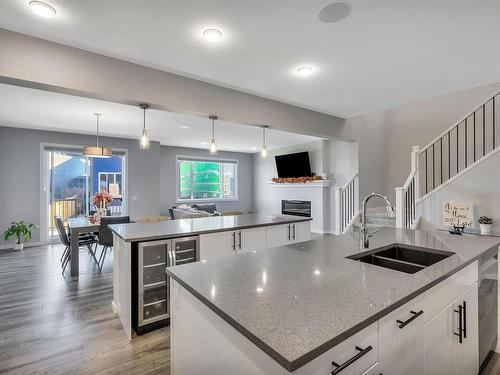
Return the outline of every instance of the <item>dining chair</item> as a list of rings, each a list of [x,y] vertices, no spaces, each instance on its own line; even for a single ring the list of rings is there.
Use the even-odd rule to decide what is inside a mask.
[[[113,235],[109,225],[116,224],[130,223],[130,216],[111,216],[109,217],[101,217],[99,228],[98,240],[98,244],[103,247],[103,248],[98,261],[98,265],[99,271],[101,271],[104,263],[107,252],[113,248]],[[96,246],[96,254],[97,252],[97,244]]]
[[[71,244],[71,240],[65,228],[63,221],[61,217],[56,215],[54,218],[59,237],[62,243],[65,247],[60,259],[62,263],[62,273],[64,274],[65,269],[71,258],[71,249],[70,251]],[[87,246],[88,250],[93,258],[95,262],[98,262],[93,251],[92,246],[95,243],[97,243],[97,237],[91,234],[84,234],[79,236],[79,240],[78,241],[79,247],[83,246]]]

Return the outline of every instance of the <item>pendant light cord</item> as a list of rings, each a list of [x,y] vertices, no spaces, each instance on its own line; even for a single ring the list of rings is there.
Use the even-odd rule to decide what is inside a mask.
[[[94,113],[94,114],[96,117],[96,147],[99,147],[99,117],[102,115],[99,113]]]
[[[146,116],[146,107],[143,107],[143,132],[146,128],[145,120]]]

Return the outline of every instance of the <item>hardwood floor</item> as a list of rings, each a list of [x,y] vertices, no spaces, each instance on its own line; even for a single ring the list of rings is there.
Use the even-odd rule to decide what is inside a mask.
[[[111,310],[112,290],[112,255],[107,260],[100,275],[85,251],[80,254],[80,279],[72,282],[67,269],[65,279],[61,274],[59,258],[63,250],[61,244],[27,248],[20,252],[0,250],[0,374],[169,374],[170,348],[168,327],[139,337],[131,343],[127,340],[118,318]]]

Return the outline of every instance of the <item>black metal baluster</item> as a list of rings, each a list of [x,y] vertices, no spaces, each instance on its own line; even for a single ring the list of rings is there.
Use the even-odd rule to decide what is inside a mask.
[[[496,127],[495,110],[495,95],[492,99],[492,104],[493,106],[492,111],[493,119],[492,117],[493,123],[493,151],[496,147]]]
[[[448,134],[448,179],[451,178],[451,144],[450,135],[451,131],[449,131]]]
[[[433,143],[432,146],[432,182],[433,190],[435,187],[435,143]]]
[[[427,195],[428,189],[428,150],[426,147],[425,152],[425,189]]]
[[[467,168],[468,164],[468,150],[467,133],[468,133],[467,118],[465,120],[464,127],[465,125],[464,135],[465,153],[465,168]]]
[[[476,159],[476,111],[474,111],[473,118],[473,149],[474,155],[473,160],[475,163]]]
[[[408,208],[408,190],[406,190],[405,193],[405,228],[408,228],[408,212],[407,214]]]
[[[442,150],[443,146],[442,137],[440,139],[440,184],[444,183],[443,182],[443,155]]]
[[[485,142],[485,105],[482,106],[483,112],[483,155],[484,157],[486,153]]]
[[[459,153],[459,149],[458,145],[459,137],[459,126],[457,123],[456,130],[456,172],[458,175]]]

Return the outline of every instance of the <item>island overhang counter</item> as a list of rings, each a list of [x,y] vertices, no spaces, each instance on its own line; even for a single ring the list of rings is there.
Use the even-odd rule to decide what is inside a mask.
[[[289,243],[296,243],[310,239],[310,226],[311,218],[287,215],[243,214],[231,216],[220,216],[167,221],[155,223],[135,223],[110,225],[113,235],[113,309],[119,316],[128,338],[132,339],[135,333],[140,334],[167,325],[169,321],[169,300],[170,290],[165,268],[172,265],[205,260],[210,260],[254,250],[259,250]]]
[[[469,235],[454,236],[444,232],[429,232],[384,228],[371,238],[370,249],[396,244],[404,244],[455,253],[445,259],[412,275],[345,258],[361,251],[356,233],[339,236],[332,236],[253,253],[201,263],[168,268],[172,286],[171,315],[172,373],[200,374],[205,370],[219,373],[260,374],[284,374],[291,372],[299,374],[334,373],[344,364],[342,360],[329,355],[352,344],[351,353],[345,360],[360,356],[364,359],[342,373],[379,373],[388,363],[379,363],[394,353],[384,354],[377,346],[386,319],[390,319],[391,329],[396,329],[393,339],[401,332],[424,331],[424,324],[434,324],[436,317],[447,316],[450,306],[460,300],[469,301],[468,317],[472,319],[477,308],[478,269],[498,253],[499,238]],[[463,365],[478,369],[477,350],[472,349],[470,356],[462,354]],[[411,318],[413,323],[399,329],[398,320],[405,321]],[[472,342],[473,330],[469,319],[469,338],[463,342]],[[407,308],[402,316],[392,316]],[[416,349],[414,358],[419,359]],[[360,345],[353,343],[359,339]]]

